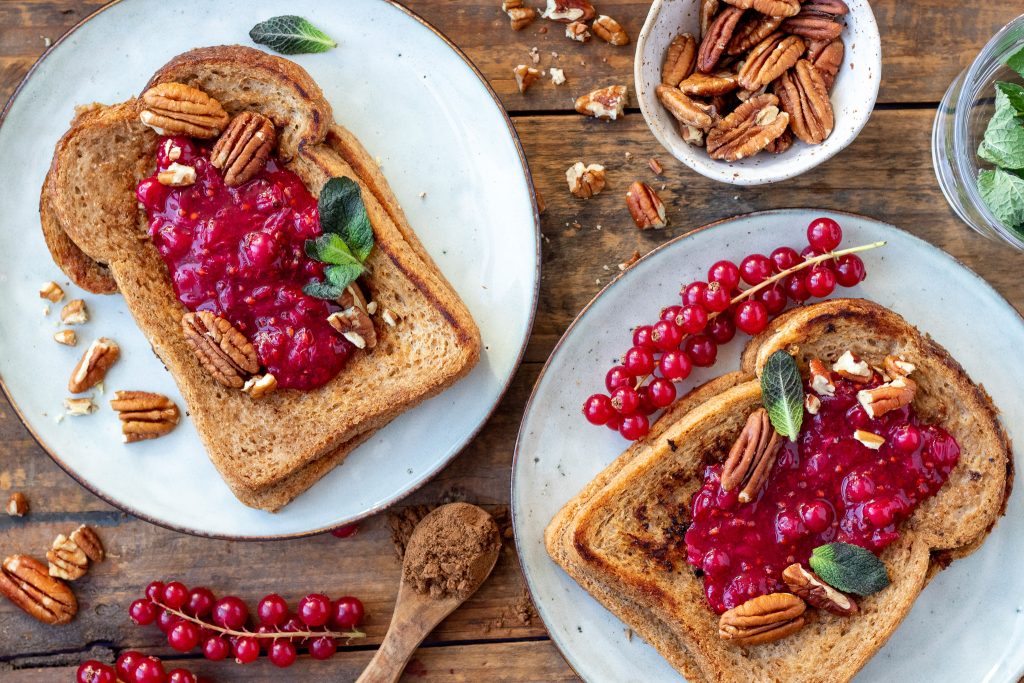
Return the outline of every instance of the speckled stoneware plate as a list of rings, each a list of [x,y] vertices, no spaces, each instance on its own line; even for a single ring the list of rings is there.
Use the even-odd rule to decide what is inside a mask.
[[[587,682],[682,681],[656,651],[638,638],[627,639],[626,626],[586,593],[548,557],[543,544],[543,530],[558,510],[628,446],[616,433],[587,424],[579,411],[586,396],[603,389],[605,372],[630,343],[630,328],[657,318],[661,307],[677,302],[680,284],[704,277],[708,266],[722,257],[738,260],[750,252],[768,253],[778,245],[806,245],[805,227],[817,215],[832,215],[845,230],[844,247],[886,240],[889,246],[863,255],[869,275],[864,283],[841,293],[871,299],[895,310],[941,343],[991,395],[1015,444],[1024,443],[1024,404],[1019,400],[1024,374],[1019,350],[1024,348],[1024,324],[1016,311],[978,276],[940,250],[889,225],[868,218],[809,210],[783,210],[732,218],[685,235],[657,249],[608,286],[574,322],[556,348],[537,382],[521,427],[513,469],[512,506],[515,535],[522,564],[534,601],[551,636],[570,664]],[[1014,568],[1024,555],[1024,497],[1016,491],[1005,514],[978,552],[951,565],[928,585],[897,632],[856,678],[857,683],[900,681],[1015,683],[1024,671],[1024,576]],[[738,338],[719,350],[717,366],[694,374],[685,388],[736,368],[745,338]]]
[[[430,479],[473,437],[497,404],[518,364],[532,324],[539,278],[539,231],[531,180],[514,129],[494,95],[472,64],[437,31],[399,5],[381,0],[347,0],[343,2],[252,0],[121,0],[96,14],[49,50],[14,97],[0,131],[0,257],[0,378],[27,425],[57,462],[84,485],[113,504],[143,518],[191,533],[240,538],[280,537],[310,533],[346,523],[386,507]],[[162,391],[182,404],[180,396],[118,296],[85,295],[93,319],[79,330],[78,348],[59,347],[51,338],[57,326],[57,308],[45,318],[37,291],[43,280],[67,282],[49,257],[39,229],[38,194],[56,141],[68,126],[76,103],[118,102],[138,93],[155,70],[175,55],[194,47],[230,43],[251,44],[247,32],[256,22],[284,13],[307,16],[340,43],[330,52],[293,58],[321,85],[339,121],[352,130],[379,162],[422,242],[468,306],[481,331],[484,347],[481,362],[471,375],[442,394],[399,417],[277,515],[253,510],[236,501],[209,461],[189,419],[167,437],[129,446],[121,445],[118,419],[107,403],[111,391],[124,388]],[[70,371],[86,344],[101,334],[120,342],[124,356],[108,375],[98,414],[58,421]],[[83,295],[76,287],[67,287],[70,297]]]
[[[797,141],[791,149],[780,155],[762,153],[733,164],[711,159],[703,148],[689,145],[680,136],[675,120],[656,98],[655,89],[660,84],[662,62],[669,43],[680,33],[699,35],[699,0],[654,0],[637,42],[634,66],[634,80],[640,108],[649,127],[660,143],[674,156],[695,171],[711,179],[738,185],[756,185],[781,181],[802,174],[836,155],[853,141],[868,121],[877,97],[881,79],[881,44],[878,28],[868,0],[846,0],[850,10],[842,37],[846,47],[845,58],[831,95],[835,118],[835,128],[824,144],[813,146]]]

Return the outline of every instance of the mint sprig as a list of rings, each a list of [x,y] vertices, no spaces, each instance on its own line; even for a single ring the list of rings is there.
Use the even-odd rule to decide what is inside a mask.
[[[317,280],[309,283],[302,290],[307,294],[320,299],[335,300],[366,271],[365,261],[372,251],[375,241],[373,230],[358,183],[346,177],[336,177],[327,181],[321,191],[318,202],[318,211],[323,234],[314,239],[307,240],[304,245],[305,253],[313,259],[330,265],[325,269],[325,280]]]
[[[762,369],[761,376],[762,401],[773,426],[778,433],[795,441],[798,435],[802,424],[804,405],[804,396],[803,383],[795,361],[786,351],[780,350],[771,355]]]
[[[292,15],[284,15],[271,18],[255,25],[249,32],[250,37],[255,43],[264,45],[279,53],[289,55],[308,53],[322,53],[338,45],[334,40],[303,17]]]
[[[996,217],[1007,226],[1024,226],[1024,179],[1016,172],[997,168],[993,170],[982,170],[979,175],[978,184],[982,198]]]
[[[838,590],[863,596],[879,592],[891,583],[884,564],[872,553],[866,549],[856,545],[840,542],[835,542],[815,548],[809,560],[811,567],[820,578]]]
[[[978,156],[983,160],[993,164],[996,168],[980,170],[977,181],[978,188],[983,200],[998,220],[1011,229],[1024,235],[1024,148],[1024,86],[1015,83],[996,82],[995,110],[978,149]],[[1006,64],[1024,78],[1024,49],[1009,57]]]

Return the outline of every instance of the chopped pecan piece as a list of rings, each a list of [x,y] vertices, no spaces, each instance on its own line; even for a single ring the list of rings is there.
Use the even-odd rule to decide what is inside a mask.
[[[224,133],[212,148],[210,160],[213,166],[223,171],[225,184],[234,187],[245,183],[257,175],[265,166],[276,143],[276,132],[273,122],[267,117],[259,113],[247,111],[239,114],[232,119]]]
[[[916,394],[917,384],[908,377],[899,376],[889,382],[873,389],[862,390],[857,393],[857,398],[870,418],[877,418],[893,410],[899,409],[912,403]]]
[[[796,15],[801,10],[801,0],[724,0],[729,4],[741,9],[752,9],[757,12],[764,15],[779,17],[787,17]]]
[[[692,34],[686,33],[675,36],[667,49],[662,67],[662,85],[675,87],[694,71],[697,55],[697,41]]]
[[[775,92],[780,100],[782,109],[790,114],[790,123],[794,133],[801,140],[809,144],[821,144],[831,133],[834,126],[834,113],[826,84],[815,66],[809,60],[801,59],[793,70],[780,77],[774,86]]]
[[[71,325],[77,325],[86,323],[89,319],[88,310],[83,299],[73,299],[64,305],[60,313],[61,320],[64,324]]]
[[[219,102],[200,90],[181,83],[170,82],[157,85],[145,92],[141,98],[144,107],[140,115],[141,121],[161,135],[185,135],[198,138],[207,139],[217,137],[227,124],[229,117]]]
[[[75,543],[69,539],[63,534],[59,534],[54,540],[51,548],[46,554],[49,565],[48,571],[49,575],[67,581],[74,581],[83,576],[88,568],[88,558],[84,551]]]
[[[247,381],[243,387],[243,392],[247,393],[254,399],[261,399],[276,390],[278,383],[274,374],[266,373],[268,374],[254,376]]]
[[[596,17],[596,10],[588,0],[547,0],[547,5],[542,17],[555,21],[566,23],[577,21],[588,21]]]
[[[886,371],[890,378],[895,379],[899,377],[904,377],[908,376],[914,372],[916,368],[913,364],[895,356],[889,355],[884,359],[884,366]]]
[[[759,408],[751,414],[732,447],[724,464],[721,476],[721,488],[726,491],[741,487],[738,498],[741,503],[748,503],[754,500],[763,486],[783,444],[783,440],[773,427],[765,409]]]
[[[791,591],[811,605],[840,616],[849,616],[859,611],[856,602],[849,596],[827,584],[811,571],[806,569],[799,563],[793,563],[782,572],[783,579]]]
[[[18,517],[22,517],[29,512],[29,505],[27,499],[23,493],[19,491],[11,494],[5,509],[9,516]]]
[[[740,56],[754,47],[777,30],[783,21],[783,17],[776,17],[768,16],[757,13],[751,13],[743,18],[737,27],[726,49],[726,53],[731,56]]]
[[[521,6],[510,7],[505,10],[510,20],[510,24],[513,30],[519,31],[527,27],[536,19],[537,15],[536,10],[530,7],[525,7]]]
[[[805,394],[804,406],[807,412],[812,415],[816,415],[819,413],[821,405],[821,400],[814,394]]]
[[[524,94],[529,88],[540,76],[540,71],[537,69],[524,64],[519,64],[513,70],[518,89],[521,94]]]
[[[783,134],[789,124],[789,115],[778,110],[778,98],[768,93],[750,99],[717,123],[708,134],[706,143],[709,155],[715,159],[734,161],[749,157],[765,148],[771,142]]]
[[[805,624],[806,603],[798,596],[787,593],[773,593],[754,598],[722,614],[719,621],[719,633],[720,637],[740,645],[756,645],[775,641],[797,632]]]
[[[585,43],[592,37],[588,27],[584,22],[576,21],[566,25],[565,33],[568,38],[581,43]]]
[[[77,343],[77,333],[73,330],[60,330],[53,335],[53,339],[60,344],[70,346],[75,346]]]
[[[872,378],[872,371],[866,362],[861,360],[850,351],[845,351],[832,366],[832,371],[847,379],[859,383],[867,383]]]
[[[664,170],[659,160],[655,157],[651,157],[648,161],[648,165],[652,172],[659,176],[663,174]]]
[[[615,46],[623,46],[629,44],[630,39],[624,28],[617,21],[606,15],[600,15],[593,23],[591,27],[593,33],[606,42]]]
[[[593,91],[578,98],[575,102],[575,110],[582,114],[606,120],[615,120],[623,115],[627,100],[627,87],[623,85],[613,85]]]
[[[43,283],[39,291],[39,296],[52,302],[52,303],[56,303],[62,300],[64,296],[64,291],[58,284],[52,281]]]
[[[743,14],[743,9],[731,6],[724,9],[711,23],[704,34],[697,57],[697,69],[705,73],[710,73],[715,70],[721,57],[731,40],[739,21]]]
[[[837,39],[841,34],[844,26],[833,15],[809,9],[809,5],[805,5],[803,10],[798,14],[787,19],[781,24],[780,29],[790,34],[800,36],[811,40],[824,41]]]
[[[117,412],[122,425],[123,442],[130,443],[156,438],[172,431],[180,419],[180,411],[174,402],[161,394],[139,391],[116,391],[110,405]]]
[[[194,167],[180,164],[176,162],[169,165],[165,170],[161,171],[157,174],[157,179],[160,184],[172,187],[185,187],[194,184],[197,176]]]
[[[886,439],[880,435],[864,430],[856,429],[853,434],[853,438],[869,449],[878,450],[885,444]]]
[[[699,147],[703,147],[705,143],[705,138],[706,132],[704,129],[688,124],[682,122],[678,122],[679,131],[683,141],[692,146]]]
[[[39,621],[51,625],[61,625],[70,622],[77,612],[77,601],[73,593],[66,583],[48,574],[47,567],[34,558],[24,555],[15,555],[5,558],[0,569],[0,592],[16,606]]]
[[[71,416],[83,416],[91,414],[97,410],[97,406],[93,402],[91,397],[83,397],[81,398],[65,398],[63,404],[67,414]]]
[[[342,309],[346,309],[355,306],[371,314],[367,300],[363,292],[362,287],[356,282],[347,286],[340,297],[337,302]]]
[[[376,331],[372,321],[366,312],[356,307],[352,307],[339,312],[332,313],[327,319],[328,323],[347,340],[359,349],[371,349],[375,348],[377,341]]]
[[[813,41],[809,44],[806,58],[817,68],[828,90],[831,91],[843,61],[845,52],[845,46],[841,38],[830,41]]]
[[[696,72],[681,82],[678,87],[683,93],[689,96],[710,97],[726,94],[735,90],[739,87],[736,75],[729,72],[719,72],[712,75]]]
[[[68,386],[69,391],[74,394],[83,393],[103,380],[108,370],[119,358],[120,350],[116,342],[108,338],[100,337],[91,343],[73,370]]]
[[[831,373],[825,364],[820,359],[814,358],[809,361],[808,366],[811,382],[811,389],[820,395],[833,396],[835,391],[835,386],[833,382]]]
[[[588,199],[601,192],[605,187],[605,168],[597,164],[585,165],[581,162],[577,162],[566,171],[566,177],[570,192],[576,197]]]
[[[712,126],[714,121],[709,111],[709,106],[692,99],[677,88],[658,84],[656,88],[656,94],[659,100],[665,107],[679,122],[690,125],[700,129],[706,129]]]
[[[796,36],[787,36],[780,32],[775,32],[762,41],[752,49],[738,73],[739,84],[745,89],[756,90],[772,82],[797,63],[806,48],[804,41]]]
[[[230,388],[241,389],[246,379],[259,371],[259,362],[254,348],[247,338],[226,320],[215,315],[210,310],[186,313],[182,319],[182,327],[186,342],[196,355],[204,369],[219,383]]]
[[[105,558],[105,552],[101,541],[95,531],[91,527],[84,525],[80,525],[77,529],[70,534],[70,540],[80,548],[92,562],[102,562]]]
[[[401,316],[393,310],[389,308],[382,308],[381,317],[387,326],[391,327],[395,327],[401,319]]]

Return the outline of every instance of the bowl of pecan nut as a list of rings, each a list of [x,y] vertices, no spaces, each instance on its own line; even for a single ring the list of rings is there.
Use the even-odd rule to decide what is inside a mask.
[[[656,138],[678,159],[705,177],[736,185],[756,185],[781,181],[802,174],[827,160],[849,145],[867,123],[876,101],[881,78],[881,42],[869,0],[655,0],[637,42],[634,76],[641,112]]]

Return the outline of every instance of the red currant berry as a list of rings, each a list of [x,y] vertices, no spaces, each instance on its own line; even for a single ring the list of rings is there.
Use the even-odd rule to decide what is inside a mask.
[[[117,676],[113,668],[105,664],[95,660],[88,660],[80,665],[77,670],[76,677],[77,683],[116,683]]]
[[[661,378],[656,378],[650,382],[647,388],[650,401],[655,408],[664,408],[670,405],[675,400],[677,392],[673,383],[667,379]]]
[[[287,602],[278,594],[270,594],[263,598],[259,603],[257,607],[257,615],[260,623],[272,626],[279,626],[288,618],[289,610]]]
[[[651,338],[651,334],[653,330],[652,326],[646,325],[635,328],[633,335],[633,342],[634,346],[645,348],[652,350],[656,348]]]
[[[180,582],[176,581],[172,581],[164,586],[163,593],[163,604],[175,610],[180,610],[188,600],[189,592],[186,586]]]
[[[345,525],[331,531],[331,535],[337,538],[348,538],[356,534],[359,528],[358,524],[351,524]]]
[[[805,280],[801,273],[797,272],[785,277],[783,281],[783,286],[789,298],[797,302],[805,302],[810,296],[805,284]]]
[[[145,595],[152,601],[157,602],[161,602],[163,598],[164,583],[160,581],[154,581],[147,585],[145,591]]]
[[[242,628],[245,624],[248,618],[248,609],[244,602],[239,598],[235,596],[226,596],[216,601],[213,611],[212,618],[215,624],[224,628],[235,630]]]
[[[291,616],[285,623],[279,627],[282,632],[288,633],[303,632],[308,630],[305,624],[296,616]],[[302,642],[303,638],[294,637],[289,639],[290,642],[295,643]]]
[[[740,279],[740,269],[733,262],[726,260],[721,260],[712,265],[708,272],[708,282],[717,282],[728,292],[730,292],[738,287]]]
[[[192,673],[187,670],[178,668],[180,669],[175,669],[168,673],[167,679],[167,683],[197,683],[197,679]]]
[[[189,594],[187,602],[183,609],[185,613],[198,617],[205,617],[211,613],[215,602],[215,597],[210,589],[203,587],[192,588]]]
[[[300,600],[297,607],[296,614],[302,622],[311,627],[317,627],[325,625],[329,619],[331,610],[331,603],[328,597],[322,594],[310,594]]]
[[[322,636],[311,641],[309,645],[309,653],[312,658],[318,660],[325,660],[330,658],[337,652],[337,645],[333,638]]]
[[[621,435],[628,440],[633,441],[637,440],[646,436],[649,431],[649,422],[647,416],[640,414],[636,414],[624,417],[619,429]]]
[[[256,638],[247,636],[236,639],[233,646],[233,652],[236,662],[243,664],[247,664],[253,662],[259,657],[260,651],[260,647]]]
[[[771,252],[770,259],[774,266],[775,272],[781,272],[789,269],[803,262],[804,258],[791,247],[780,247]]]
[[[704,330],[708,320],[707,312],[702,306],[690,304],[682,307],[678,315],[675,320],[676,325],[686,334],[696,334]]]
[[[143,626],[151,624],[157,619],[157,609],[153,603],[148,599],[140,599],[131,603],[129,610],[129,614],[132,620],[138,625]]]
[[[773,264],[771,260],[762,254],[753,254],[746,257],[741,261],[739,269],[743,281],[752,286],[759,284],[770,277],[772,273]]]
[[[648,386],[643,386],[637,389],[637,393],[639,400],[637,412],[649,416],[658,410],[651,400],[650,394]]]
[[[710,312],[721,312],[726,310],[730,304],[730,291],[720,284],[716,282],[710,283],[705,291],[703,306]]]
[[[116,659],[116,671],[119,678],[126,682],[132,681],[134,672],[138,664],[146,657],[141,652],[135,651],[125,651]]]
[[[680,294],[684,305],[703,305],[706,291],[708,286],[706,282],[693,282],[685,287]]]
[[[682,307],[680,306],[671,306],[664,308],[661,312],[659,319],[669,321],[674,321],[679,312]]]
[[[711,338],[716,344],[726,344],[735,337],[736,327],[731,315],[727,313],[721,313],[708,323],[707,336]]]
[[[605,425],[614,413],[610,399],[607,395],[601,394],[595,394],[588,398],[583,407],[583,413],[588,422],[595,425]]]
[[[605,426],[613,431],[618,432],[620,425],[621,427],[622,416],[615,412],[613,415],[605,425]]]
[[[839,224],[835,221],[826,217],[822,217],[816,219],[809,224],[807,231],[808,244],[820,253],[825,253],[833,251],[838,247],[842,240],[842,230]]]
[[[768,323],[768,310],[764,303],[757,301],[748,300],[740,303],[736,310],[735,319],[736,326],[745,333],[751,335],[755,335],[763,331],[766,327]]]
[[[800,255],[803,260],[805,260],[816,257],[821,255],[821,253],[811,246],[808,246],[801,250]]]
[[[666,321],[662,320],[654,325],[651,338],[656,347],[662,351],[668,351],[678,347],[682,340],[683,334],[674,322]]]
[[[717,356],[717,344],[705,335],[701,334],[689,338],[686,343],[684,349],[687,354],[690,358],[693,365],[700,367],[710,367],[715,363]]]
[[[844,287],[852,287],[863,281],[866,277],[866,272],[864,264],[861,258],[855,254],[846,254],[838,259],[835,268],[836,280],[838,284]]]
[[[213,637],[206,640],[202,647],[204,657],[209,660],[214,661],[220,661],[227,657],[231,649],[228,641],[221,637]]]
[[[186,621],[179,621],[170,631],[167,635],[168,644],[174,649],[180,652],[189,652],[199,644],[200,631],[196,624]]]
[[[294,664],[297,657],[296,647],[290,641],[283,639],[276,639],[270,648],[269,655],[270,661],[276,666],[280,668],[286,668]]]
[[[358,627],[363,621],[365,614],[365,609],[363,604],[358,598],[351,596],[344,596],[337,599],[334,603],[332,608],[331,621],[332,625],[340,629],[353,629]]]
[[[616,365],[609,370],[606,376],[606,386],[609,392],[613,391],[619,387],[624,386],[632,386],[635,382],[635,377],[629,374],[627,370],[622,365]]]
[[[149,656],[142,659],[137,666],[133,673],[133,683],[165,683],[166,679],[165,671],[162,662],[156,657]]]
[[[157,623],[158,627],[165,635],[169,633],[174,626],[182,619],[176,615],[166,610],[161,610],[157,618]]]
[[[661,358],[659,364],[659,368],[663,377],[671,381],[680,381],[686,379],[689,375],[692,369],[692,364],[688,355],[680,350],[666,352]]]
[[[634,346],[627,351],[623,358],[623,364],[629,373],[635,376],[643,376],[649,374],[653,371],[655,364],[655,360],[653,352],[642,347]]]
[[[805,285],[808,292],[812,297],[823,298],[828,296],[834,291],[836,284],[836,275],[832,270],[824,268],[813,267],[806,277]]]
[[[639,396],[636,390],[628,386],[623,386],[615,390],[611,396],[611,404],[614,410],[621,415],[629,415],[635,413],[639,406]]]
[[[894,447],[898,450],[904,453],[911,454],[919,448],[922,442],[921,431],[911,424],[904,424],[895,428],[890,436]]]
[[[770,315],[776,315],[784,310],[787,303],[787,296],[780,285],[776,284],[763,290],[754,296],[764,304],[767,311]]]
[[[279,633],[278,627],[272,626],[265,624],[260,624],[256,629],[255,633],[259,636],[257,639],[261,647],[261,650],[266,651],[272,643],[272,639],[268,636]]]

